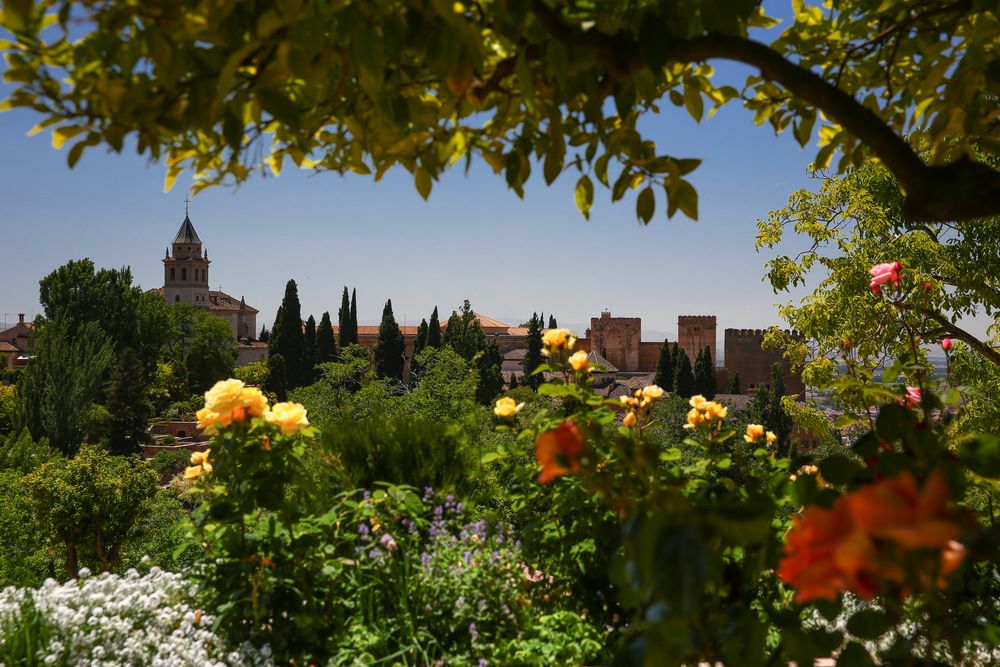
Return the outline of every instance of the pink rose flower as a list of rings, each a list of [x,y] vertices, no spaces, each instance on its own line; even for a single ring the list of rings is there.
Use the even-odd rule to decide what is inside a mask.
[[[898,287],[900,283],[899,273],[902,269],[902,264],[898,261],[889,263],[877,264],[869,269],[869,273],[872,277],[870,284],[870,288],[873,293],[877,295],[881,295],[881,285],[888,283]]]
[[[953,340],[950,338],[943,338],[940,343],[943,350],[948,351],[952,348],[953,344]]]
[[[913,409],[920,407],[922,399],[921,389],[918,387],[907,387],[905,396],[900,397],[899,401],[901,405]]]

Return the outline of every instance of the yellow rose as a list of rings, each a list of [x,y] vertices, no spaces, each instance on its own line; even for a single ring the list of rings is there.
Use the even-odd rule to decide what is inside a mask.
[[[543,352],[550,356],[555,353],[565,350],[571,350],[574,346],[577,339],[566,329],[549,329],[542,337],[544,348]]]
[[[689,405],[693,408],[697,408],[701,404],[707,402],[704,396],[700,395],[696,395],[691,397],[689,401]]]
[[[663,389],[657,385],[648,385],[642,389],[642,396],[649,399],[658,399],[662,397],[664,393]]]
[[[762,425],[756,424],[749,424],[746,429],[746,432],[744,438],[747,443],[752,443],[764,436],[765,429]]]
[[[213,465],[207,460],[202,463],[201,467],[204,473],[209,474],[213,472]]]
[[[184,474],[184,480],[190,480],[197,479],[202,473],[202,465],[195,465],[197,466],[186,467]]]
[[[511,397],[502,397],[495,402],[494,412],[498,417],[507,418],[511,417],[520,412],[526,403],[516,403]]]
[[[291,434],[309,425],[306,409],[300,403],[286,402],[276,404],[268,411],[264,415],[265,419],[270,423],[280,426],[283,433],[287,434]]]
[[[251,416],[256,417],[262,417],[267,410],[268,406],[267,399],[261,391],[261,390],[255,387],[247,387],[242,390],[240,398],[242,405]]]
[[[234,379],[226,379],[218,382],[209,390],[205,394],[205,407],[221,415],[227,415],[239,408],[243,407],[242,397],[245,386],[244,382]],[[229,423],[227,420],[222,423]]]
[[[590,369],[588,357],[588,353],[582,350],[580,350],[569,357],[569,362],[573,370],[580,372]]]
[[[203,407],[196,412],[197,427],[207,435],[214,435],[218,433],[217,424],[221,422],[220,415],[207,407]]]
[[[207,452],[193,452],[190,459],[190,463],[193,465],[200,465],[207,460]]]
[[[628,412],[626,416],[624,417],[623,421],[623,425],[627,427],[632,427],[636,424],[637,420],[636,414],[633,412]]]
[[[766,431],[766,437],[765,435],[767,444],[772,444],[776,442],[778,438],[777,438],[776,434],[770,431]]]

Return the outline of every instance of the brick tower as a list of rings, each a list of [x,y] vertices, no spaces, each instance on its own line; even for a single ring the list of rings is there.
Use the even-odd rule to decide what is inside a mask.
[[[717,365],[718,358],[716,352],[717,321],[715,316],[689,316],[678,316],[678,341],[680,348],[684,350],[693,365],[698,355],[707,345],[711,352],[713,365]]]

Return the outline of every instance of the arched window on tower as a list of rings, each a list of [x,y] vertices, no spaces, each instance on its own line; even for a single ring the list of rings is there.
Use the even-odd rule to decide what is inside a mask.
[[[186,282],[187,278],[187,272],[186,267],[182,267],[181,272],[181,280]]]
[[[175,302],[179,302],[180,300],[180,299],[179,295],[175,295]]]
[[[175,269],[174,267],[171,267],[169,273],[170,280],[172,281],[176,280]]]

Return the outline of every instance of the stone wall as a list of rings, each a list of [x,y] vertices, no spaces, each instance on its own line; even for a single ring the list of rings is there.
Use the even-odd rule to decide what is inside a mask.
[[[745,393],[759,385],[770,384],[771,368],[774,363],[782,362],[781,354],[762,349],[762,343],[766,331],[759,329],[725,329],[725,367],[728,372],[726,384],[733,373],[739,373],[741,390]],[[804,395],[804,386],[799,375],[791,373],[786,367],[784,375],[785,393],[790,394],[794,393]]]
[[[630,372],[640,371],[641,318],[611,317],[610,312],[604,310],[599,318],[591,318],[591,327],[587,330],[586,336],[589,340],[589,349],[598,352],[621,371]]]

